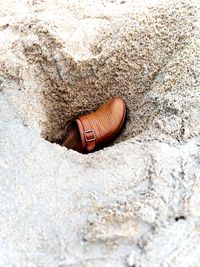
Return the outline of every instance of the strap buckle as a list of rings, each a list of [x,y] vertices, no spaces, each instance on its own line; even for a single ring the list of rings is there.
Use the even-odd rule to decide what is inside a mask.
[[[96,140],[96,136],[94,130],[92,129],[84,131],[83,132],[85,139],[86,142],[91,142]],[[87,133],[93,133],[93,137],[91,138],[87,138]]]

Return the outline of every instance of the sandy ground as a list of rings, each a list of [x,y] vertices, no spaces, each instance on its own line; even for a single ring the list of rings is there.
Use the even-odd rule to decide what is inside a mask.
[[[94,2],[89,0],[7,1],[0,0],[0,215],[0,267],[125,267],[200,267],[200,96],[200,65],[199,2],[182,0],[170,1],[99,0]],[[57,144],[65,134],[65,126],[70,119],[95,109],[112,95],[119,95],[127,102],[128,112],[126,128],[112,145],[100,151],[85,155],[61,147]]]

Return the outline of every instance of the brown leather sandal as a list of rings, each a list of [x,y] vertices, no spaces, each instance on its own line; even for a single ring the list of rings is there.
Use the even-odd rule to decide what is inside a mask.
[[[94,112],[91,112],[90,114],[78,117],[75,121],[70,124],[68,128],[68,135],[66,136],[62,146],[75,150],[79,152],[86,153],[91,152],[103,147],[107,144],[111,142],[119,133],[124,123],[126,115],[126,106],[124,101],[119,97],[115,96]]]

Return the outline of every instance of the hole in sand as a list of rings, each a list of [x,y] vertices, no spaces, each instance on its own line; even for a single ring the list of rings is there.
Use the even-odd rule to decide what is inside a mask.
[[[182,215],[180,216],[175,217],[175,221],[184,220],[186,219],[186,217]]]
[[[34,69],[35,81],[40,89],[40,99],[46,116],[40,119],[40,126],[42,130],[42,135],[47,141],[59,143],[66,134],[66,126],[69,121],[80,115],[87,114],[95,110],[111,97],[117,95],[123,98],[127,106],[127,119],[126,126],[119,137],[115,141],[115,143],[128,139],[136,135],[146,129],[154,107],[147,103],[143,103],[142,99],[151,88],[151,85],[163,62],[156,59],[155,55],[156,51],[149,52],[150,41],[146,41],[147,47],[145,50],[144,45],[139,40],[147,36],[136,33],[134,42],[138,41],[138,45],[136,49],[131,48],[133,44],[133,40],[125,41],[121,41],[115,45],[114,51],[107,51],[103,43],[98,45],[102,45],[100,54],[86,60],[76,60],[63,51],[62,46],[50,35],[45,34],[42,44],[38,43],[32,43],[24,49],[25,54],[27,58],[31,63],[34,61]]]
[[[175,50],[179,48],[180,39],[178,35],[174,35],[184,23],[184,19],[178,22],[171,16],[167,16],[168,10],[164,11],[161,7],[160,13],[166,12],[166,16],[160,16],[159,22],[153,11],[146,16],[141,16],[141,24],[139,17],[128,19],[118,25],[113,26],[105,20],[105,31],[100,21],[102,31],[93,41],[88,43],[85,36],[92,36],[88,29],[87,23],[75,26],[80,28],[85,33],[76,39],[71,31],[69,40],[64,39],[63,35],[69,36],[70,28],[62,29],[59,36],[59,24],[53,35],[47,24],[36,21],[25,21],[21,27],[20,40],[16,54],[23,50],[24,62],[21,71],[25,89],[27,94],[29,89],[27,83],[32,90],[31,101],[39,102],[35,113],[30,115],[35,117],[41,130],[42,137],[51,142],[60,143],[66,133],[66,126],[68,122],[76,117],[90,112],[96,109],[112,96],[117,95],[121,96],[127,104],[127,120],[126,127],[115,141],[115,143],[125,140],[137,135],[147,129],[158,112],[158,107],[156,99],[145,99],[148,92],[152,90],[154,82],[171,57]],[[182,19],[185,15],[179,14]],[[32,89],[33,85],[37,89]],[[174,6],[176,13],[178,12]],[[26,69],[24,66],[26,61]]]

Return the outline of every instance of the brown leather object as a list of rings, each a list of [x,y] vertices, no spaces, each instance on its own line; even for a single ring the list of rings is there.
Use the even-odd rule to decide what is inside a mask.
[[[124,123],[126,115],[126,106],[124,101],[119,97],[115,96],[94,112],[87,115],[82,116],[76,119],[80,135],[81,141],[81,151],[87,153],[96,150],[96,148],[101,147],[110,142],[115,138],[120,131]]]

